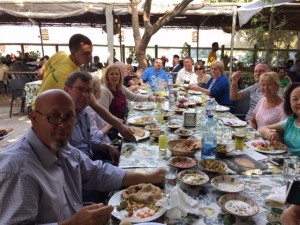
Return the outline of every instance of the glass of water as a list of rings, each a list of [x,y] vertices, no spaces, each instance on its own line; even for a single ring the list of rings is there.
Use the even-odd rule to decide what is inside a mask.
[[[288,158],[284,158],[283,167],[283,177],[286,183],[287,183],[295,178],[297,171],[297,158],[295,157],[286,157]]]
[[[165,194],[169,194],[172,189],[176,186],[176,180],[177,170],[178,169],[174,168],[169,167],[166,172],[165,177],[165,184],[164,188]]]

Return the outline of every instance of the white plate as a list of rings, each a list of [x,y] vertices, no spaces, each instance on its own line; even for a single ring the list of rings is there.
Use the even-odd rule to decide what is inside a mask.
[[[233,215],[240,217],[248,217],[256,215],[259,211],[259,206],[252,200],[244,196],[237,194],[226,194],[228,195],[223,195],[219,200],[219,204],[223,210],[224,210]]]
[[[198,91],[188,90],[188,93],[191,94],[198,95],[202,95],[202,92]]]
[[[222,122],[226,125],[233,127],[242,127],[247,125],[247,123],[248,122],[237,119],[223,118],[222,118]]]
[[[245,184],[241,181],[238,179],[237,179],[234,177],[226,175],[220,175],[222,176],[214,177],[211,181],[211,185],[218,190],[222,192],[231,193],[237,193],[243,191],[245,187]]]
[[[131,124],[139,126],[143,126],[149,124],[154,123],[154,121],[153,117],[149,116],[134,116],[136,117],[132,117],[127,120],[129,124]],[[141,120],[141,118],[142,118],[146,117],[150,119],[144,121],[143,123]]]
[[[181,127],[182,125],[182,123],[176,122],[170,122],[167,124],[168,128],[173,129],[177,129]]]
[[[140,89],[138,90],[140,94],[147,94],[148,92],[149,91],[142,89]]]
[[[0,137],[0,140],[2,140],[7,137],[11,135],[12,133],[12,131],[8,133],[7,134]]]
[[[218,112],[223,112],[230,111],[230,108],[225,106],[219,105],[218,104],[215,108],[215,111]]]
[[[180,129],[175,130],[174,133],[179,136],[182,137],[189,137],[195,133],[191,130],[179,128]],[[182,132],[187,132],[185,133],[180,133]]]
[[[139,223],[135,225],[164,225],[166,224],[152,222],[147,222],[145,223]]]
[[[286,152],[287,151],[287,147],[284,144],[280,143],[274,147],[271,147],[271,149],[268,148],[269,144],[269,142],[268,141],[260,140],[254,140],[246,142],[246,146],[251,149],[253,149],[258,152],[268,154],[281,154]],[[257,147],[253,146],[258,143],[260,143],[262,147],[262,148]],[[266,146],[266,148],[263,147]]]
[[[150,136],[150,132],[146,130],[145,131],[144,129],[145,133],[143,137],[135,136],[137,142],[138,141],[143,140],[149,137]],[[119,133],[118,135],[122,138],[124,137]]]
[[[158,212],[156,212],[154,216],[152,216],[144,218],[132,218],[123,216],[128,212],[126,210],[122,210],[118,211],[115,206],[114,209],[112,213],[112,215],[120,220],[127,220],[128,222],[139,223],[151,221],[156,219],[163,215],[166,211],[166,209],[162,207],[161,208]],[[109,199],[108,205],[114,205],[114,206],[119,204],[121,200],[121,192],[123,191],[120,191],[116,193]],[[155,224],[157,223],[145,223],[147,224],[142,223],[145,225]]]
[[[150,110],[151,110],[155,107],[147,105],[146,105],[135,105],[133,108],[133,109],[141,111]]]

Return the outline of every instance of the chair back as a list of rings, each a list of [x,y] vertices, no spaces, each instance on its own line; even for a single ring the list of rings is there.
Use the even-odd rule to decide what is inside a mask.
[[[239,100],[235,102],[235,111],[234,115],[243,120],[245,120],[245,118],[247,114],[250,107],[250,100],[249,98],[246,98]]]
[[[12,99],[20,98],[21,97],[25,96],[24,91],[24,87],[27,82],[29,82],[29,78],[27,77],[20,77],[22,78],[10,79],[8,81],[10,86]]]

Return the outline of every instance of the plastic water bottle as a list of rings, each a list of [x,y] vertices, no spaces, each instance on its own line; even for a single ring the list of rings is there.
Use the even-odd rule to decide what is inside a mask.
[[[172,89],[173,85],[173,76],[171,72],[168,76],[168,90],[170,91]]]
[[[150,85],[152,92],[155,92],[156,90],[156,76],[154,75],[151,76],[151,81]]]
[[[213,101],[210,99],[208,99],[206,105],[206,114],[208,115],[212,115],[213,105]]]
[[[216,155],[217,135],[217,130],[216,125],[213,118],[213,115],[209,114],[207,120],[205,121],[202,133],[202,144],[201,159],[215,159]]]

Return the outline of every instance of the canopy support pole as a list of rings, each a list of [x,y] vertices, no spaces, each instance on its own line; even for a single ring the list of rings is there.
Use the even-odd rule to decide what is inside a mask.
[[[40,38],[42,51],[42,55],[44,58],[44,49],[43,40],[41,27],[41,23],[39,23],[39,28]]]
[[[109,65],[113,64],[113,60],[114,56],[113,51],[114,42],[113,33],[113,16],[112,12],[113,10],[112,6],[107,5],[105,9],[106,22],[107,36],[107,43],[109,55],[108,60],[108,65]]]
[[[229,79],[231,75],[232,74],[233,62],[233,55],[234,43],[235,29],[236,25],[237,11],[237,6],[233,6],[233,10],[232,25],[231,39],[230,54],[230,62],[229,75]]]

